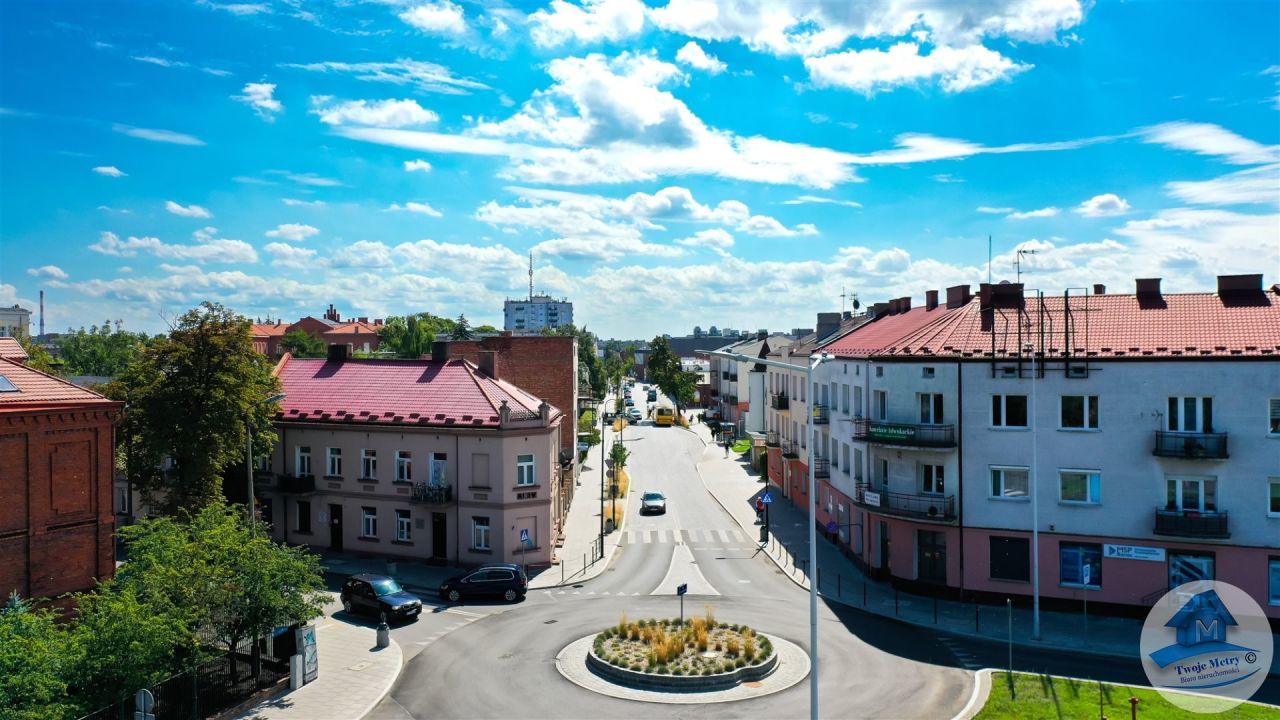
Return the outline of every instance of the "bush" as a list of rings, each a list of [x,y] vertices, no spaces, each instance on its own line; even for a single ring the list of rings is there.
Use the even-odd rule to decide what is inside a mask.
[[[739,657],[734,661],[734,668],[741,668],[745,666],[746,662],[745,658]]]
[[[666,675],[671,673],[669,669],[666,665],[660,665],[657,670],[658,674]]]

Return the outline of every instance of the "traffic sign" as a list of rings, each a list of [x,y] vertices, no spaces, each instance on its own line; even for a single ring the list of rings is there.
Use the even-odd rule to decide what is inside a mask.
[[[687,583],[683,583],[677,586],[677,594],[682,596],[687,593]]]
[[[829,534],[833,534],[837,532],[839,525],[834,521],[829,521],[826,526],[826,529]]]
[[[522,528],[520,534],[520,542],[525,545],[530,545],[531,541],[528,529],[526,528]]]
[[[770,504],[773,502],[771,493],[766,491],[761,497],[761,501],[766,505]]]

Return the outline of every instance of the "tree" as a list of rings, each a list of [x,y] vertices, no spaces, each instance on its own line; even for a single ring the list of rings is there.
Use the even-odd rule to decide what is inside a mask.
[[[615,442],[610,450],[610,458],[615,473],[619,470],[625,468],[629,457],[630,453],[622,442]]]
[[[51,612],[34,609],[14,593],[6,606],[0,609],[0,716],[8,720],[42,720],[79,717],[74,704],[68,701],[67,670],[67,644],[64,632],[55,622]]]
[[[327,350],[324,341],[299,328],[290,330],[283,335],[279,345],[280,349],[292,353],[294,357],[303,358],[318,358],[326,356]]]
[[[52,375],[57,375],[59,371],[58,365],[49,352],[29,335],[23,334],[16,337],[28,356],[28,360],[24,364],[28,367]]]
[[[679,357],[671,349],[668,340],[662,336],[657,336],[650,344],[650,353],[646,366],[647,375],[650,381],[659,387],[661,391],[675,402],[677,413],[694,400],[698,379],[697,373],[683,371]]]
[[[583,412],[580,416],[578,422],[578,436],[581,442],[585,442],[590,448],[601,443],[601,436],[600,429],[596,421],[596,413],[588,410]]]
[[[82,327],[61,337],[57,340],[65,374],[72,375],[114,376],[123,372],[130,362],[138,356],[150,338],[144,333],[134,333],[121,330],[119,320],[114,331],[110,320],[86,330]]]
[[[597,339],[595,335],[584,328],[579,329],[572,324],[542,329],[542,335],[553,336],[574,336],[577,340],[580,368],[579,372],[587,377],[591,386],[593,398],[603,399],[608,389],[608,381],[605,377],[600,360],[597,356],[596,347]]]
[[[483,324],[472,329],[476,335],[497,335],[501,330],[490,324]]]
[[[221,473],[225,467],[244,458],[247,422],[254,427],[255,455],[265,456],[276,442],[272,422],[276,407],[261,401],[279,392],[279,381],[271,375],[272,364],[252,347],[249,321],[218,304],[207,302],[181,316],[169,336],[157,341],[128,366],[119,381],[106,388],[110,397],[126,402],[128,407],[120,426],[121,440],[129,451],[128,476],[131,485],[141,491],[149,503],[169,511],[193,512],[221,498]],[[166,458],[172,463],[168,471],[159,469]]]
[[[472,340],[475,336],[464,314],[460,314],[454,324],[455,326],[453,331],[450,335],[451,339],[456,340]]]

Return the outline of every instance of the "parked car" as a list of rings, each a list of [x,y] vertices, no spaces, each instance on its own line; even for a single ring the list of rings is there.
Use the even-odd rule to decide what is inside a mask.
[[[633,423],[639,423],[643,419],[643,415],[639,409],[634,407],[630,407],[628,412],[628,416],[629,420]]]
[[[396,580],[384,575],[366,574],[351,575],[344,583],[341,592],[341,600],[344,611],[351,614],[364,613],[380,618],[384,613],[388,621],[415,619],[422,611],[422,601],[416,596],[404,590]]]
[[[656,491],[645,491],[642,497],[642,504],[640,510],[640,514],[659,513],[666,514],[666,499],[663,493]]]
[[[633,399],[629,397],[628,396],[625,400],[625,405],[628,407],[633,407],[635,403]]]
[[[528,585],[527,576],[520,565],[503,563],[481,565],[468,573],[450,578],[441,584],[439,590],[440,596],[450,602],[457,602],[464,599],[481,598],[501,598],[509,602],[525,597]]]

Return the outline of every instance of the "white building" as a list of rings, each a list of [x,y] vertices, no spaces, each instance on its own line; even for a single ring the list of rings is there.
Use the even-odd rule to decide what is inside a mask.
[[[7,336],[11,337],[20,336],[30,337],[30,321],[31,311],[15,305],[11,307],[0,308],[0,337]]]
[[[504,301],[504,329],[517,334],[535,334],[546,328],[553,328],[573,324],[573,304],[565,299],[557,299],[547,295],[533,295],[526,299]]]

